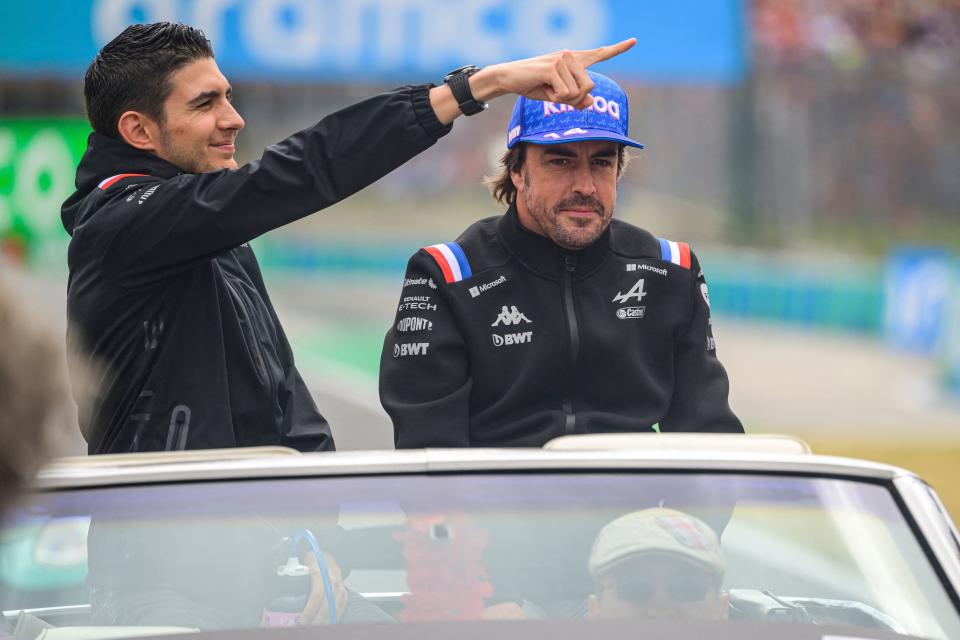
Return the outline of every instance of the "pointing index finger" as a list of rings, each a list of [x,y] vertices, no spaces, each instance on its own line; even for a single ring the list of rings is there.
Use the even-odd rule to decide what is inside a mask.
[[[586,67],[609,59],[627,51],[636,44],[637,39],[634,37],[622,41],[613,45],[602,46],[595,49],[580,51],[575,54],[578,59],[584,67]]]

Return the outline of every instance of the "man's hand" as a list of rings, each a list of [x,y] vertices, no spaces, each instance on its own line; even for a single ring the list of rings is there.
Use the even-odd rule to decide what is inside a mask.
[[[636,37],[615,44],[587,50],[561,51],[526,59],[488,66],[468,78],[472,94],[478,102],[484,102],[508,93],[526,96],[533,99],[564,103],[581,110],[593,104],[589,93],[595,85],[585,71],[589,66],[616,56],[632,48],[636,42]],[[445,124],[451,122],[461,113],[449,87],[443,85],[430,90],[431,103],[440,121]]]
[[[327,598],[320,570],[313,551],[307,553],[305,563],[310,570],[311,588],[307,603],[300,617],[300,623],[305,625],[320,624],[327,624],[330,618],[328,611]],[[348,597],[347,591],[343,581],[342,571],[332,555],[324,553],[337,611],[337,618],[341,617],[346,608]]]

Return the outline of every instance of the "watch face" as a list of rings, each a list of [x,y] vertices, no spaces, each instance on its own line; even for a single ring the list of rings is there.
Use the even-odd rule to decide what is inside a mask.
[[[444,82],[448,82],[451,78],[457,75],[464,74],[471,75],[480,69],[475,65],[465,65],[449,72],[444,78]]]

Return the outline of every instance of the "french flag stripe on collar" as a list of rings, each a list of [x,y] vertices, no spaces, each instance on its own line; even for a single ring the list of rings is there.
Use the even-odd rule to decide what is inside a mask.
[[[664,239],[659,239],[662,259],[687,269],[691,269],[691,262],[689,244],[682,242],[676,242]]]
[[[106,190],[118,181],[128,177],[138,177],[147,175],[148,174],[130,173],[125,173],[112,176],[105,179],[99,183],[98,188],[102,190]]]
[[[423,249],[436,261],[442,272],[447,283],[457,282],[473,276],[465,254],[457,243],[452,242],[432,245]]]

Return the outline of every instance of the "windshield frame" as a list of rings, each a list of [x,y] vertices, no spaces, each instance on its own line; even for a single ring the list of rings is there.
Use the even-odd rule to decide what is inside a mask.
[[[225,464],[169,464],[132,468],[135,473],[118,473],[116,468],[89,467],[69,478],[59,473],[41,477],[35,490],[37,494],[156,485],[198,484],[208,482],[255,481],[421,475],[459,475],[565,473],[693,474],[756,475],[801,478],[834,479],[880,486],[889,493],[927,559],[956,612],[960,614],[960,559],[953,550],[952,542],[934,519],[939,512],[926,484],[915,475],[896,467],[814,456],[764,457],[684,455],[652,455],[648,452],[585,453],[526,451],[519,455],[486,455],[458,456],[459,451],[449,450],[438,456],[436,451],[419,451],[398,461],[397,457],[380,452],[372,457],[366,454],[318,454],[257,461],[251,468],[249,460]],[[340,464],[328,464],[335,458]]]

